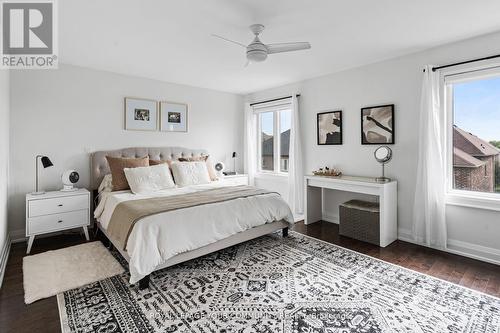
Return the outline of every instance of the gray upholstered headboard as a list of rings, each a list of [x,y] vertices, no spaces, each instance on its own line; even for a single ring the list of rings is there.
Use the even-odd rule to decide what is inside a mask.
[[[110,173],[110,171],[106,156],[130,158],[139,158],[147,155],[154,160],[175,160],[181,157],[187,157],[207,155],[207,151],[203,150],[190,149],[179,147],[134,147],[132,148],[127,148],[115,150],[103,151],[97,151],[91,154],[91,189],[94,190],[98,188],[104,176]]]

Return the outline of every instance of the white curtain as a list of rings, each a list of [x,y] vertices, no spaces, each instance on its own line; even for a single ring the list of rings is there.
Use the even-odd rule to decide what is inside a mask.
[[[298,99],[294,94],[292,98],[292,106],[291,127],[290,134],[289,157],[288,184],[289,204],[295,216],[303,214],[303,201],[304,193],[303,180],[304,176],[303,169],[303,159],[301,143],[299,110]]]
[[[245,134],[245,148],[244,153],[245,163],[244,167],[245,171],[249,178],[249,184],[254,186],[255,182],[255,177],[257,162],[257,150],[256,143],[257,145],[256,132],[256,116],[254,113],[252,108],[249,103],[245,103],[245,128],[244,126]]]
[[[432,65],[425,68],[422,88],[419,135],[418,161],[412,232],[415,241],[439,248],[446,248],[447,236],[445,213],[446,160],[445,147],[446,132],[445,115],[440,88],[440,73],[432,71]]]

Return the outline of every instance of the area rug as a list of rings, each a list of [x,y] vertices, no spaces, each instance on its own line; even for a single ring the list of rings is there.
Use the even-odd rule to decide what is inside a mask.
[[[454,332],[497,333],[500,320],[500,299],[372,258],[344,248],[292,232],[288,238],[270,235],[170,268],[156,272],[151,276],[151,289],[142,291],[128,283],[128,272],[57,295],[63,332],[251,332],[323,333],[430,332]]]
[[[25,303],[28,304],[40,299],[56,295],[62,292],[86,285],[124,272],[123,267],[103,245],[101,242],[92,242],[29,256],[23,257],[23,281],[25,296]]]

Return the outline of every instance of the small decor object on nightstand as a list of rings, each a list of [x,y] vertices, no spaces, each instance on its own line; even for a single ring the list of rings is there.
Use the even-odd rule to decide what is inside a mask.
[[[70,192],[53,191],[40,195],[26,194],[26,236],[29,237],[27,251],[29,255],[35,236],[48,233],[76,228],[83,228],[86,239],[89,240],[88,229],[90,222],[90,192],[85,189],[80,189]]]
[[[376,149],[374,153],[374,156],[377,161],[382,164],[382,176],[376,178],[376,181],[381,182],[388,182],[392,179],[385,177],[385,164],[389,162],[392,158],[392,150],[387,146],[381,146]]]
[[[223,171],[225,167],[224,163],[222,162],[218,162],[214,165],[215,171],[216,169],[217,175],[218,177],[222,177],[223,175]]]
[[[63,192],[67,192],[79,190],[73,186],[73,185],[79,181],[79,173],[74,170],[67,170],[62,174],[61,179],[63,184],[63,188],[60,190]]]
[[[342,174],[343,173],[339,170],[334,168],[332,169],[331,169],[328,167],[323,167],[325,168],[320,168],[317,170],[313,171],[313,174],[317,176],[337,177],[341,176]]]
[[[36,171],[35,182],[35,192],[30,193],[33,195],[40,195],[45,194],[45,192],[39,190],[39,162],[38,164],[39,157],[42,164],[43,168],[47,168],[53,166],[53,164],[47,156],[39,155],[38,154],[35,158]]]

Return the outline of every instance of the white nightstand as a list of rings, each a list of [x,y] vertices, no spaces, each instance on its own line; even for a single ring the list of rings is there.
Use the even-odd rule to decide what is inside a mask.
[[[235,174],[237,175],[233,175],[223,176],[221,178],[221,182],[222,182],[226,185],[230,186],[235,185],[248,185],[249,183],[248,175],[246,174]]]
[[[70,192],[53,191],[40,195],[26,194],[26,236],[29,237],[27,251],[29,255],[35,236],[37,235],[75,228],[82,227],[88,242],[89,238],[87,226],[90,224],[90,192],[85,189],[80,189]]]

